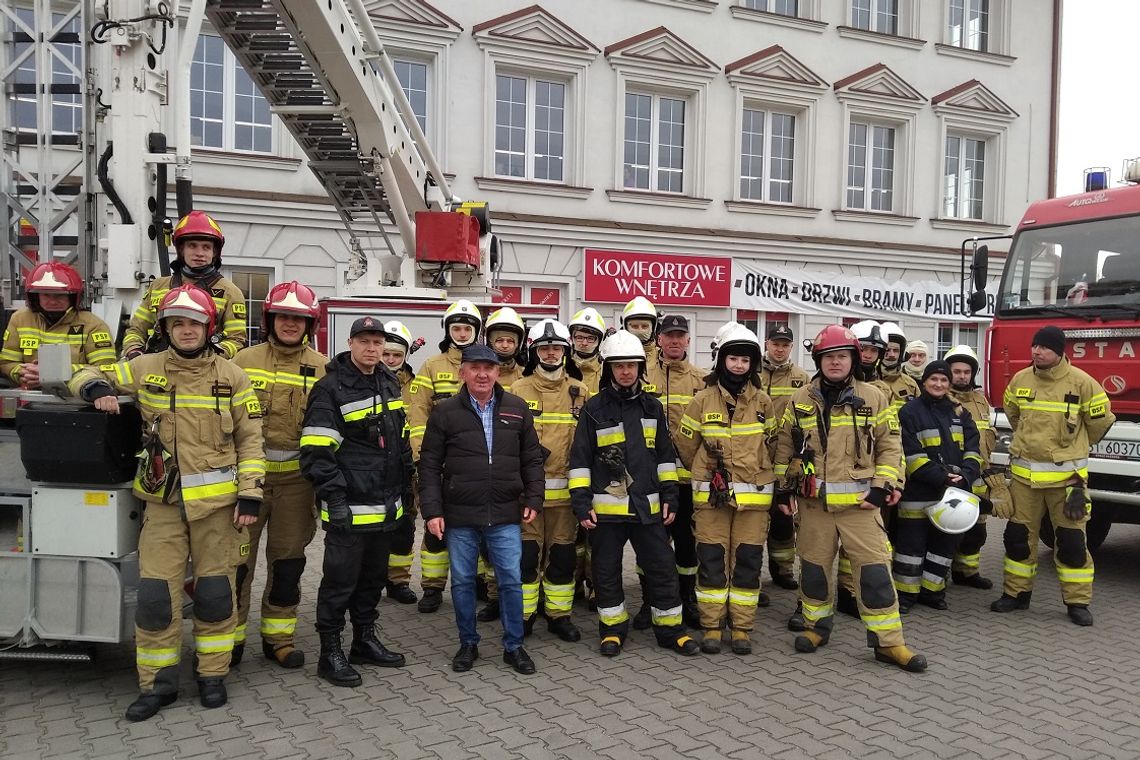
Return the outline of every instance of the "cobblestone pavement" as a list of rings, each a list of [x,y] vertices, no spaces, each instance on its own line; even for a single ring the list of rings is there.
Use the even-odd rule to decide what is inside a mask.
[[[499,659],[498,624],[484,625],[483,658],[470,673],[454,674],[447,666],[457,644],[449,600],[435,616],[384,599],[381,604],[382,640],[407,655],[408,666],[397,670],[366,669],[363,688],[335,688],[315,677],[316,636],[311,629],[321,542],[312,546],[304,590],[301,644],[310,658],[304,670],[286,672],[263,661],[255,635],[245,661],[228,680],[230,703],[220,710],[203,710],[197,702],[188,656],[184,657],[182,698],[149,722],[134,725],[120,717],[136,693],[131,647],[102,647],[94,664],[10,662],[0,663],[0,757],[448,758],[800,758],[1052,758],[1140,758],[1140,651],[1137,646],[1140,527],[1116,526],[1097,556],[1094,628],[1077,628],[1065,616],[1049,551],[1043,549],[1036,596],[1030,611],[999,616],[987,610],[996,593],[952,587],[949,613],[919,607],[904,620],[907,640],[932,661],[928,673],[913,676],[874,661],[859,623],[840,617],[831,643],[814,655],[796,655],[784,623],[794,604],[793,593],[774,588],[772,607],[761,610],[752,655],[678,657],[654,645],[650,632],[634,632],[622,655],[612,660],[596,654],[596,620],[582,607],[574,615],[586,635],[578,644],[564,644],[539,624],[527,645],[540,670],[534,677],[518,676]],[[1000,578],[1002,523],[995,522],[982,560],[985,575]],[[631,572],[627,575],[633,609],[638,591]]]

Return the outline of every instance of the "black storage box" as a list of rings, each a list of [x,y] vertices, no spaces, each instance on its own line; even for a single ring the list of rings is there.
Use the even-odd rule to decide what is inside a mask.
[[[69,404],[33,402],[17,409],[15,421],[20,444],[21,458],[29,480],[53,483],[114,484],[134,480],[137,466],[137,454],[141,446],[142,421],[135,404],[122,404],[118,415],[102,412],[89,405],[78,406]]]

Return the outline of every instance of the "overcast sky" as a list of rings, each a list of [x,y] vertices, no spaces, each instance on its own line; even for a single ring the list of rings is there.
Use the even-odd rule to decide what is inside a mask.
[[[1135,90],[1136,58],[1131,32],[1140,28],[1140,3],[1135,0],[1066,0],[1063,10],[1060,121],[1057,187],[1059,196],[1083,191],[1083,169],[1096,166],[1111,168],[1113,184],[1121,180],[1123,159],[1140,157],[1140,100]]]

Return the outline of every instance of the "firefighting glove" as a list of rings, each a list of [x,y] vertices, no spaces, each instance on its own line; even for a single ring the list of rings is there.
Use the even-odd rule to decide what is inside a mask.
[[[624,474],[625,469],[624,462],[624,455],[620,446],[614,445],[609,445],[601,448],[598,453],[598,459],[606,468],[612,480],[621,480]]]
[[[722,466],[712,471],[710,483],[710,501],[713,506],[721,506],[728,503],[730,490],[728,473]]]
[[[1088,504],[1083,486],[1075,486],[1066,488],[1066,497],[1063,509],[1063,513],[1066,518],[1074,522],[1084,520],[1088,513]]]
[[[258,517],[261,505],[261,501],[248,497],[239,497],[237,504],[239,516],[249,516]]]
[[[980,509],[980,514],[985,515],[993,514],[995,506],[993,501],[987,497],[981,496],[983,497],[979,497]]]
[[[96,381],[81,388],[81,397],[88,402],[93,402],[99,398],[115,395],[114,389],[107,383],[100,381]]]
[[[137,347],[128,350],[124,354],[123,359],[130,360],[142,355],[144,352],[142,348]]]
[[[890,493],[888,490],[880,487],[871,487],[863,500],[877,507],[881,508],[886,505],[886,501]]]
[[[341,496],[327,503],[327,520],[330,529],[338,531],[348,531],[351,527],[352,520],[351,516],[351,512],[346,502],[345,498]]]

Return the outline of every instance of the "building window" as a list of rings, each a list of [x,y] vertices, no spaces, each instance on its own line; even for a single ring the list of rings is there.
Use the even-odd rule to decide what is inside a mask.
[[[950,0],[949,45],[984,52],[989,51],[990,15],[990,0]]]
[[[661,192],[682,193],[684,188],[685,132],[686,100],[651,94],[627,92],[625,100],[624,188]]]
[[[951,349],[959,345],[966,345],[978,352],[979,328],[975,323],[940,322],[938,326],[937,339],[937,357],[932,356],[931,359],[944,357]]]
[[[51,55],[51,133],[79,134],[83,129],[83,96],[77,93],[60,92],[69,89],[78,89],[82,83],[83,61],[83,44],[58,42],[52,46],[57,55]],[[18,93],[11,96],[12,118],[16,129],[35,131],[38,125],[36,95],[32,93]],[[21,85],[34,85],[36,81],[36,53],[27,54],[31,42],[13,42],[11,60],[17,60],[23,55],[27,55],[17,67],[14,83]],[[25,27],[10,20],[8,33],[23,32],[35,38],[38,31],[47,37],[48,30],[35,30],[35,12],[30,8],[16,8],[15,16]],[[76,35],[79,31],[79,18],[72,18],[63,24],[64,13],[53,13],[51,24],[53,33]]]
[[[191,140],[193,145],[230,151],[243,151],[269,153],[273,151],[273,131],[269,104],[256,88],[250,78],[218,36],[204,34],[199,36],[191,68]]]
[[[794,115],[747,107],[743,109],[741,140],[741,199],[781,203],[793,203],[793,178],[795,158],[795,137],[796,119]]]
[[[269,336],[260,336],[260,326],[263,307],[264,302],[272,285],[273,270],[251,267],[229,268],[228,278],[241,290],[245,297],[247,320],[247,337],[248,345],[252,345]]]
[[[745,8],[762,11],[787,16],[794,17],[798,16],[798,0],[743,0],[742,4]]]
[[[428,86],[429,68],[427,63],[395,58],[392,63],[402,90],[412,106],[412,110],[421,129],[427,136],[428,132]]]
[[[854,28],[897,36],[899,25],[899,13],[898,0],[852,0],[851,9],[851,24]]]
[[[564,181],[566,88],[565,83],[501,74],[496,77],[495,175],[542,181],[560,182]]]
[[[982,219],[984,214],[983,200],[985,173],[985,152],[986,144],[984,140],[957,135],[947,135],[944,179],[945,184],[943,218]]]
[[[894,169],[895,163],[895,128],[852,121],[849,128],[846,208],[856,210],[893,212]]]

